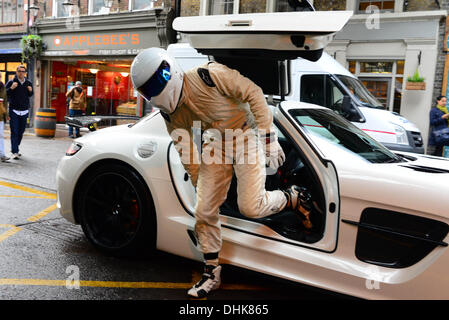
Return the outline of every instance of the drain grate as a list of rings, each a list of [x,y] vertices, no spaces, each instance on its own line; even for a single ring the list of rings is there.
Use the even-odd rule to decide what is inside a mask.
[[[66,221],[62,219],[49,220],[33,223],[25,224],[20,227],[27,229],[54,239],[68,242],[72,243],[85,243],[85,237],[83,232],[81,226],[72,224],[72,223]]]

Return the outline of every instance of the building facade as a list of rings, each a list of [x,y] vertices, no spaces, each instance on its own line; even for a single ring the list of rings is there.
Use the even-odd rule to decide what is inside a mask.
[[[142,116],[147,102],[138,95],[129,76],[131,63],[136,55],[142,50],[149,47],[163,47],[176,40],[176,34],[171,28],[175,13],[171,4],[163,1],[133,0],[126,1],[82,0],[78,1],[54,0],[36,2],[40,13],[32,30],[42,38],[43,50],[36,63],[35,74],[35,113],[37,108],[51,108],[56,110],[57,122],[63,123],[68,111],[66,94],[77,81],[81,81],[87,98],[86,114],[109,115],[123,115]]]

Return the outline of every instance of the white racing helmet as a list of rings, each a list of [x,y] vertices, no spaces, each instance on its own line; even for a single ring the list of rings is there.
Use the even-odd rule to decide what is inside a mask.
[[[184,75],[182,70],[173,58],[168,55],[167,51],[161,48],[148,48],[139,53],[135,58],[131,66],[131,77],[134,86],[143,97],[154,104],[165,113],[170,114],[174,112],[180,99]]]

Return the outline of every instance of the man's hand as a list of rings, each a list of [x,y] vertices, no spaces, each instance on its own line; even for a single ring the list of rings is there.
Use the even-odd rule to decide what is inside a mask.
[[[10,89],[15,90],[13,89],[17,88],[18,84],[17,82],[13,82],[13,83],[10,88]]]
[[[32,87],[31,86],[27,86],[28,91],[31,92],[32,92]]]
[[[260,141],[262,142],[262,148],[264,148],[266,159],[266,165],[275,172],[285,161],[285,155],[278,141],[277,136],[274,130],[267,135],[262,134],[260,137]]]

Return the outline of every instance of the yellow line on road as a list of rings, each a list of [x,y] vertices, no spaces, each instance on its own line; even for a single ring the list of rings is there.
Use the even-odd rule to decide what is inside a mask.
[[[7,238],[13,235],[22,229],[13,225],[5,224],[0,224],[0,228],[9,228],[11,229],[1,234],[0,235],[0,242],[1,242]]]
[[[49,207],[45,209],[37,214],[33,216],[28,218],[27,221],[33,222],[37,221],[43,217],[50,213],[56,209],[57,209],[57,204],[54,204]]]
[[[50,193],[42,191],[28,187],[22,186],[7,182],[3,181],[0,181],[0,186],[4,186],[10,188],[19,190],[31,193],[42,195],[48,198],[49,199],[56,199],[57,197],[58,196],[54,193]]]
[[[0,198],[24,198],[41,199],[49,199],[48,197],[44,196],[25,196],[9,195],[0,195]]]
[[[162,282],[125,282],[103,281],[91,281],[79,280],[79,287],[92,287],[115,288],[153,289],[190,289],[194,283],[184,283]],[[0,279],[0,285],[6,286],[7,285],[34,286],[73,286],[76,284],[71,280],[56,280],[34,279]],[[228,290],[265,290],[266,288],[256,286],[224,284],[219,289]]]

